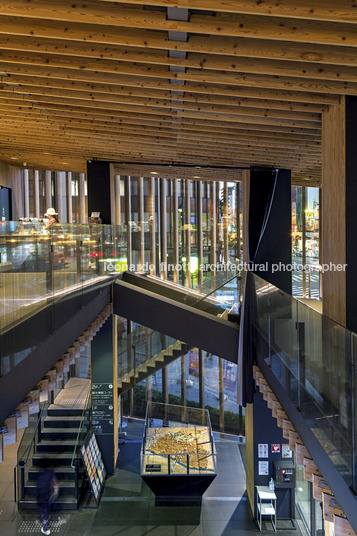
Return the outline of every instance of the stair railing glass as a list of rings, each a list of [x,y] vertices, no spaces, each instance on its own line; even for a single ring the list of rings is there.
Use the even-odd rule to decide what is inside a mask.
[[[17,503],[24,498],[25,492],[25,485],[28,478],[28,473],[33,464],[33,458],[37,451],[37,445],[41,440],[41,433],[43,426],[43,422],[47,414],[49,403],[41,403],[40,410],[38,413],[30,414],[28,426],[24,431],[17,453],[17,462],[14,471],[14,498]]]
[[[75,496],[77,500],[79,499],[80,489],[80,477],[79,470],[81,466],[81,448],[84,443],[86,438],[91,430],[91,391],[89,390],[86,396],[84,407],[82,413],[72,457],[71,463],[71,467],[75,470]]]
[[[267,350],[258,354],[258,364],[268,366],[281,386],[304,418],[309,427],[349,486],[356,492],[357,488],[356,467],[357,456],[356,447],[356,377],[357,335],[300,301],[267,282],[258,276],[254,275],[255,302],[252,311],[254,317],[253,324],[256,334],[258,347]]]
[[[204,310],[221,317],[228,319],[228,314],[233,319],[237,318],[239,314],[242,299],[245,276],[244,272],[229,272],[224,272],[216,275],[195,290],[198,294],[196,300],[192,302],[192,298],[188,298],[184,301],[189,305],[198,309]]]

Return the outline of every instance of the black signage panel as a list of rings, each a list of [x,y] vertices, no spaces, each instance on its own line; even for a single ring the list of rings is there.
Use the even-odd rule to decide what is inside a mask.
[[[113,384],[109,383],[92,383],[92,426],[96,434],[112,433],[113,429],[114,417],[113,392]]]
[[[161,472],[161,464],[146,464],[145,468],[146,472]]]

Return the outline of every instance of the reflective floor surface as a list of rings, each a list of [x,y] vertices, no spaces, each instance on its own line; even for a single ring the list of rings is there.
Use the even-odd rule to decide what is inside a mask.
[[[51,534],[72,536],[76,535],[87,536],[251,536],[275,534],[269,522],[264,525],[264,529],[261,533],[252,517],[245,493],[244,445],[233,440],[228,436],[220,436],[216,434],[217,460],[217,477],[204,495],[201,504],[194,504],[190,501],[183,503],[158,504],[150,490],[142,480],[139,473],[139,457],[143,428],[143,423],[137,421],[128,424],[126,438],[120,441],[118,461],[116,473],[107,479],[99,509],[83,509],[73,512],[52,512],[50,524]],[[38,514],[34,512],[18,512],[13,500],[13,491],[10,484],[6,484],[5,479],[9,480],[11,467],[5,477],[5,471],[0,472],[0,536],[11,536],[19,534],[41,534]],[[286,530],[281,527],[277,534],[281,536],[306,536],[300,530],[297,522],[297,530]]]

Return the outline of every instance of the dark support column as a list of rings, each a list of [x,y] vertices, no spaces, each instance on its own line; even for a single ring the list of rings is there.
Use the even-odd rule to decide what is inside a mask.
[[[88,213],[95,212],[100,212],[103,224],[111,224],[111,206],[110,183],[110,166],[109,162],[97,161],[87,161],[87,181],[88,203]]]
[[[200,348],[199,351],[199,401],[199,406],[204,409],[204,365],[203,352]]]
[[[292,287],[291,271],[282,269],[272,270],[273,264],[285,266],[291,265],[291,183],[290,170],[262,169],[256,169],[252,168],[250,172],[249,215],[249,261],[257,265],[266,265],[266,269],[254,271],[261,277],[291,295]]]
[[[186,406],[187,399],[186,394],[186,356],[184,355],[182,356],[181,357],[181,402],[182,406]]]
[[[164,404],[168,404],[169,400],[168,393],[168,373],[167,366],[164,366],[162,369],[162,396],[163,402]]]
[[[223,370],[223,360],[222,358],[218,358],[219,374],[219,423],[220,431],[224,432],[224,391]]]
[[[296,322],[297,335],[298,347],[298,372],[297,370],[298,378],[298,387],[297,385],[298,393],[298,400],[297,406],[300,411],[302,410],[301,405],[302,401],[301,397],[305,389],[305,322]]]
[[[352,331],[357,332],[357,287],[356,283],[357,263],[357,221],[356,217],[357,187],[356,175],[357,163],[357,98],[348,96],[346,99],[346,261],[347,265],[346,274],[346,327]]]
[[[92,423],[99,447],[101,451],[106,469],[109,474],[114,474],[115,470],[118,448],[118,415],[117,411],[118,397],[116,355],[116,319],[112,314],[104,324],[92,341],[91,352],[91,379],[92,401]]]

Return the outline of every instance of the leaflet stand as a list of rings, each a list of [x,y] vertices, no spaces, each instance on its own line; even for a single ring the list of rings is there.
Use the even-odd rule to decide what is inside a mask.
[[[277,530],[276,525],[276,500],[277,498],[275,492],[270,490],[268,486],[256,486],[257,492],[257,502],[258,518],[258,522],[259,530],[262,531],[262,516],[270,516],[272,525],[275,531]]]

